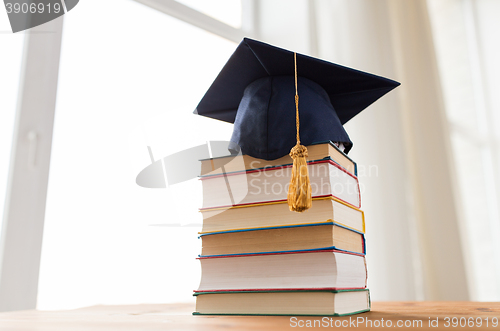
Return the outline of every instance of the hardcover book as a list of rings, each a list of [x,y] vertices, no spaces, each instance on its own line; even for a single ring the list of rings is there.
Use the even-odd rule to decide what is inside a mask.
[[[365,253],[364,237],[362,233],[354,231],[332,222],[307,225],[297,225],[272,228],[228,231],[201,235],[202,243],[202,256],[238,255],[247,254],[281,252],[321,250],[331,249],[356,253],[361,254]]]
[[[301,252],[262,254],[215,257],[200,257],[202,272],[202,278],[197,292],[202,292],[236,290],[242,291],[257,290],[269,290],[316,289],[354,289],[365,288],[367,277],[365,259],[363,255],[330,250]]]
[[[195,315],[300,315],[333,316],[342,316],[365,312],[370,310],[370,298],[368,289],[363,290],[337,291],[314,291],[308,290],[286,291],[266,291],[244,292],[226,292],[208,293],[204,292],[194,293],[197,298]]]
[[[203,208],[209,208],[229,206],[275,201],[286,201],[288,188],[291,175],[291,165],[279,167],[253,170],[249,171],[201,177],[203,190]],[[332,196],[359,209],[361,203],[359,186],[357,177],[347,172],[331,160],[320,160],[309,163],[308,168],[313,197],[327,197]]]
[[[280,158],[273,160],[265,160],[246,155],[229,156],[223,157],[213,158],[201,160],[201,174],[202,176],[243,171],[248,170],[269,168],[292,164],[292,160],[290,156],[286,155]],[[336,163],[352,175],[357,176],[357,164],[352,160],[331,142],[314,143],[308,147],[308,160],[330,159]]]
[[[241,229],[246,229],[272,227],[277,227],[291,225],[303,225],[320,223],[325,222],[332,222],[362,233],[365,231],[364,215],[363,211],[335,198],[331,197],[313,198],[312,206],[306,213],[291,213],[287,204],[285,201],[239,205],[228,208],[219,208],[201,209],[203,220],[202,234],[206,233],[227,231]]]

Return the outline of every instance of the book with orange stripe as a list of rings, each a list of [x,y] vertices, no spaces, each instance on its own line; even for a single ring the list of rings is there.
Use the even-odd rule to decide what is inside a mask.
[[[292,170],[291,165],[284,165],[279,167],[249,170],[201,177],[203,192],[203,208],[228,207],[236,205],[266,202],[286,201]],[[336,163],[328,159],[309,162],[308,166],[312,197],[333,197],[359,209],[361,203],[358,179]]]

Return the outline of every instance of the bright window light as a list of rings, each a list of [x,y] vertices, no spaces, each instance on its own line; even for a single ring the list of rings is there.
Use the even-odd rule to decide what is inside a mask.
[[[198,287],[201,269],[196,258],[200,252],[201,244],[197,234],[201,227],[186,224],[201,224],[201,184],[195,179],[163,189],[148,189],[137,186],[134,180],[140,171],[151,163],[147,146],[151,146],[155,160],[184,149],[202,144],[209,140],[229,140],[233,125],[191,114],[198,103],[236,47],[233,43],[132,1],[111,0],[107,1],[87,0],[79,3],[77,8],[65,16],[58,93],[39,286],[38,309],[66,309],[99,304],[123,304],[193,302],[192,291]]]
[[[241,28],[242,24],[241,17],[242,8],[241,10],[241,0],[209,0],[211,1],[203,0],[175,0],[177,1],[199,11],[220,21],[232,26],[236,28]]]

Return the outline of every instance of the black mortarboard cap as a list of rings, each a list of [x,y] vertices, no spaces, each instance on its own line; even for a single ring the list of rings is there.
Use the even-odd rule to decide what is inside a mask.
[[[295,130],[295,112],[294,59],[293,52],[250,39],[245,38],[239,45],[198,105],[194,113],[235,124],[231,141],[241,147],[243,153],[258,158],[270,160],[285,156],[296,143]],[[298,85],[301,144],[306,145],[325,141],[342,142],[346,147],[347,154],[352,144],[342,125],[385,94],[401,84],[392,80],[335,64],[297,53]]]

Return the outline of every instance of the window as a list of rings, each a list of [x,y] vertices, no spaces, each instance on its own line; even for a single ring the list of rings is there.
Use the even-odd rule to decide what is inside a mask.
[[[202,0],[175,0],[197,10],[218,20],[232,26],[236,28],[241,28],[242,24],[241,15],[242,8],[241,7],[241,1],[235,0],[214,0],[210,1]]]
[[[232,125],[193,115],[193,110],[235,48],[235,44],[132,1],[111,1],[88,0],[79,3],[78,8],[66,15],[62,47],[59,85],[42,255],[38,304],[38,309],[64,309],[97,304],[156,302],[168,303],[193,300],[190,294],[197,288],[200,277],[199,263],[196,259],[201,248],[197,233],[201,228],[185,224],[202,223],[198,210],[201,205],[201,187],[197,180],[175,185],[167,189],[146,189],[135,185],[136,175],[150,163],[147,146],[151,146],[155,159],[213,140],[228,140],[232,131]],[[114,13],[113,20],[109,20],[110,13]]]

